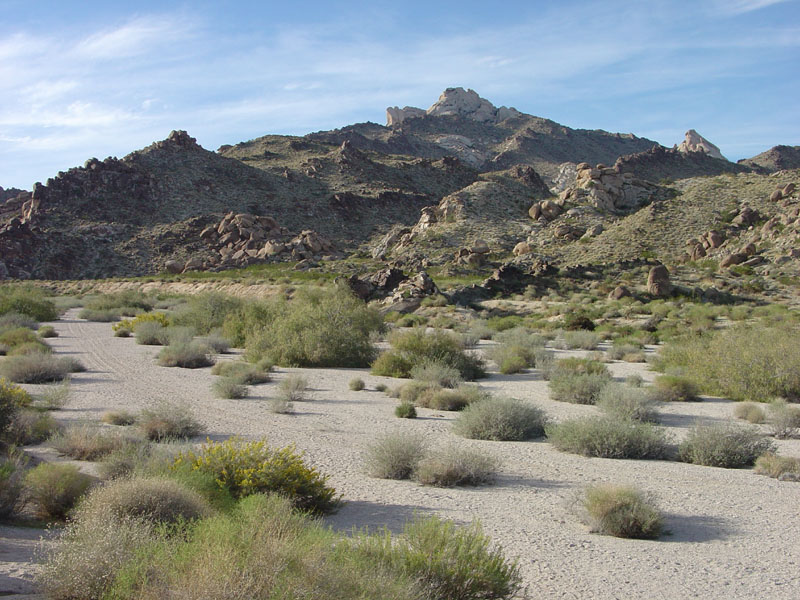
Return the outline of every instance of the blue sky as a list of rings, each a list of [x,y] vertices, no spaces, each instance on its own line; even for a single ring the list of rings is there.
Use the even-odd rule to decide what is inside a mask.
[[[573,127],[635,133],[667,145],[680,142],[686,129],[695,128],[733,160],[750,156],[777,144],[800,145],[800,0],[654,0],[459,2],[283,2],[103,2],[0,0],[0,186],[28,188],[91,157],[121,156],[167,136],[171,129],[186,129],[208,150],[271,133],[302,134],[368,120],[384,124],[387,105],[429,107],[447,86],[471,87],[496,105],[505,105]]]

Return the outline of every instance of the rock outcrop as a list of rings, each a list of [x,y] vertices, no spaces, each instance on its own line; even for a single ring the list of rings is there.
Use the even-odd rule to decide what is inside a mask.
[[[523,115],[515,109],[503,106],[498,108],[487,100],[479,96],[473,89],[455,88],[447,88],[433,105],[426,110],[407,106],[401,109],[397,107],[390,107],[386,109],[388,127],[395,126],[408,119],[429,116],[439,117],[444,116],[461,116],[476,121],[486,123],[498,123],[511,118]]]
[[[670,281],[670,277],[669,272],[666,267],[661,264],[650,269],[648,276],[647,285],[648,293],[657,297],[668,297],[672,292],[672,285]]]
[[[617,166],[611,167],[601,164],[592,167],[587,163],[582,163],[576,166],[577,175],[574,183],[559,194],[559,200],[577,203],[587,203],[599,210],[612,213],[629,211],[648,203],[653,199],[658,188],[654,185],[645,181],[637,179],[630,173],[621,171]]]
[[[682,152],[675,148],[669,149],[659,145],[655,145],[649,150],[632,154],[627,154],[616,159],[615,166],[622,172],[630,172],[637,178],[652,182],[658,182],[662,180],[675,180],[693,177],[715,175],[726,173],[735,173],[748,172],[752,169],[745,166],[714,157],[703,151],[693,152]]]
[[[763,173],[772,173],[783,170],[794,169],[800,168],[800,146],[777,145],[766,151],[748,159],[743,159],[738,161],[739,165],[752,168]]]
[[[703,152],[709,156],[715,158],[722,160],[727,160],[721,153],[718,147],[706,139],[693,129],[691,129],[685,133],[685,138],[683,142],[677,146],[677,150],[682,153],[697,152]]]

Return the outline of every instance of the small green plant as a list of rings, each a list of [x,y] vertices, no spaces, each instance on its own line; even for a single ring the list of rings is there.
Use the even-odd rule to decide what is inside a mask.
[[[162,441],[193,438],[203,432],[205,428],[194,417],[189,405],[162,401],[149,408],[142,410],[137,419],[139,425],[147,439],[154,441]]]
[[[237,379],[226,377],[222,377],[215,380],[212,384],[212,391],[215,397],[225,399],[242,399],[247,397],[249,393],[248,386],[238,383]]]
[[[63,519],[87,490],[91,483],[91,478],[77,469],[74,465],[64,464],[42,463],[28,471],[25,480],[26,493],[34,507],[37,517],[45,519]]]
[[[454,445],[450,445],[430,452],[418,463],[413,475],[415,480],[424,485],[429,485],[439,487],[448,487],[468,485],[473,486],[488,484],[494,481],[499,464],[498,460],[492,456],[485,454],[481,449],[464,448]]]
[[[364,390],[365,386],[363,379],[359,378],[355,378],[349,381],[348,386],[350,390],[355,391],[360,391]]]
[[[510,440],[515,441],[531,439],[544,435],[544,428],[547,421],[545,414],[539,409],[532,405],[517,400],[504,398],[490,398],[469,405],[462,412],[454,425],[454,431],[458,434],[471,439],[506,441]]]
[[[751,466],[759,456],[774,449],[773,442],[760,434],[756,428],[731,424],[714,424],[710,425],[697,425],[691,429],[679,448],[679,456],[682,461],[699,465],[729,468],[737,468]]]
[[[620,419],[615,417],[602,416],[580,418],[546,426],[545,430],[548,440],[559,450],[592,457],[615,458],[655,459],[663,458],[667,452],[667,438],[663,431],[650,424]]]
[[[597,485],[586,489],[583,505],[594,531],[616,537],[642,539],[655,539],[660,536],[663,528],[663,520],[659,511],[654,505],[652,499],[636,489],[628,486],[608,485]]]
[[[417,418],[417,413],[416,408],[412,402],[403,401],[396,407],[394,412],[397,417],[402,418]]]
[[[209,441],[196,452],[190,450],[179,454],[175,460],[175,469],[185,464],[195,470],[213,475],[219,486],[229,491],[236,499],[258,493],[274,493],[285,494],[296,508],[320,514],[332,512],[338,507],[340,500],[334,489],[327,485],[327,477],[305,464],[302,454],[298,454],[293,446],[276,449],[270,448],[265,441],[245,441],[234,437],[220,443]]]
[[[421,435],[399,432],[384,435],[367,447],[365,461],[367,474],[373,477],[388,479],[407,479],[412,476],[427,450],[427,444]]]

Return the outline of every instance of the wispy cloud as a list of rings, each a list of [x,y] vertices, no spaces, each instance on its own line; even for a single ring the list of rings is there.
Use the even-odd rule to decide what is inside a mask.
[[[717,10],[724,14],[737,15],[752,12],[778,4],[795,0],[719,0],[714,3]]]

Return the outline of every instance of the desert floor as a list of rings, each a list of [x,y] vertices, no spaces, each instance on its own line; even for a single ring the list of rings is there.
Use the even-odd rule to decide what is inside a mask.
[[[325,522],[344,532],[361,527],[398,529],[416,514],[436,514],[465,524],[477,519],[508,557],[518,557],[528,598],[773,598],[800,599],[800,485],[756,475],[750,470],[728,470],[672,462],[586,458],[556,451],[546,442],[492,442],[465,440],[449,432],[456,414],[420,408],[417,420],[398,419],[392,414],[397,401],[374,389],[377,384],[397,385],[397,380],[373,376],[365,369],[277,369],[272,382],[251,388],[251,396],[243,400],[222,400],[212,397],[210,369],[192,370],[158,367],[153,359],[159,348],[137,345],[133,339],[113,338],[110,324],[79,321],[74,310],[53,324],[60,336],[49,341],[58,354],[77,356],[89,369],[73,376],[71,402],[55,416],[63,422],[98,421],[105,411],[123,409],[135,412],[161,399],[189,402],[214,441],[233,435],[268,439],[273,446],[294,443],[344,497],[346,504]],[[364,449],[379,435],[399,429],[423,433],[433,446],[454,443],[479,447],[503,460],[496,485],[473,488],[431,488],[411,482],[373,479],[363,473]],[[600,482],[629,483],[653,494],[665,515],[670,534],[657,541],[626,540],[594,534],[580,521],[574,500],[586,485]],[[31,578],[36,569],[34,551],[42,530],[3,526],[0,533],[0,595],[33,593]],[[554,421],[595,412],[597,408],[550,401],[546,382],[534,372],[505,376],[494,373],[479,384],[493,392],[521,399],[543,408]],[[661,422],[678,442],[695,420],[722,421],[730,419],[734,403],[709,397],[700,403],[675,403],[660,407]],[[300,371],[309,381],[309,401],[295,404],[295,415],[275,415],[265,400],[275,393],[277,380]],[[639,372],[648,382],[654,377],[645,365],[616,362],[608,365],[616,378]],[[800,457],[800,440],[779,441],[780,453]],[[348,390],[348,381],[357,376],[363,377],[368,389],[357,392]],[[32,452],[55,456],[44,447]]]

